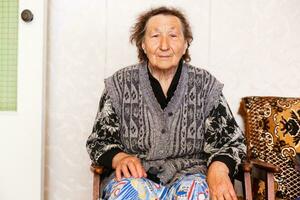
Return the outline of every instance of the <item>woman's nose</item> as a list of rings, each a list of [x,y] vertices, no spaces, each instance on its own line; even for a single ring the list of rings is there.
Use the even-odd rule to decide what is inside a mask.
[[[163,36],[162,38],[161,36],[160,45],[160,49],[163,50],[168,50],[169,48],[169,42],[167,37]]]

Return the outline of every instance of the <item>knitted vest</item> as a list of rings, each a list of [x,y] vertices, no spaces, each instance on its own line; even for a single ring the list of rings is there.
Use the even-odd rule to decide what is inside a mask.
[[[204,142],[205,120],[213,107],[217,103],[222,90],[223,85],[214,77],[208,72],[202,69],[183,63],[181,75],[176,89],[173,96],[165,109],[161,109],[150,84],[146,62],[124,68],[118,71],[112,76],[105,80],[105,84],[113,105],[120,120],[120,136],[125,152],[137,155],[142,161],[147,171],[150,167],[155,167],[159,172],[158,176],[161,180],[165,184],[171,181],[177,175],[183,173],[195,173],[200,172],[205,173],[208,156],[203,150]]]

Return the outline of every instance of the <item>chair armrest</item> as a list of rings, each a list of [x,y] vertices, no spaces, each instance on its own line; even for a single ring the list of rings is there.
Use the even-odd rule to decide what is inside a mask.
[[[276,173],[280,173],[281,171],[280,167],[274,165],[260,160],[254,159],[250,161],[252,166],[253,166],[260,169],[266,170],[267,172]]]
[[[242,166],[243,166],[243,171],[246,172],[251,172],[253,167],[264,170],[268,172],[275,173],[280,173],[281,171],[280,167],[274,165],[267,162],[256,159],[253,159],[249,161],[245,161]]]
[[[93,163],[92,163],[90,167],[91,171],[95,173],[100,175],[103,174],[104,170],[105,170],[104,166],[100,166]]]

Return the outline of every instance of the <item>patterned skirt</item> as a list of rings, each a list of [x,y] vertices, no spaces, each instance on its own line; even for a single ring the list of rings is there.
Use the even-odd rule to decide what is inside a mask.
[[[138,200],[182,200],[209,200],[209,193],[205,175],[198,173],[200,174],[193,174],[182,176],[171,185],[167,187],[156,183],[146,178],[124,178],[118,182],[113,179],[108,184],[105,188],[103,192],[103,199],[112,200],[121,200],[125,199],[127,200],[131,199]]]

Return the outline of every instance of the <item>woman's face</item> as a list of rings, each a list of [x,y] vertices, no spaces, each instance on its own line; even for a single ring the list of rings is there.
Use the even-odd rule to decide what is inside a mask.
[[[150,18],[146,26],[146,30],[144,40],[142,44],[143,49],[149,60],[149,64],[153,67],[160,70],[167,70],[173,67],[177,67],[179,62],[181,58],[185,53],[187,48],[187,43],[185,39],[183,34],[183,30],[180,19],[174,16],[170,15],[157,15]]]

